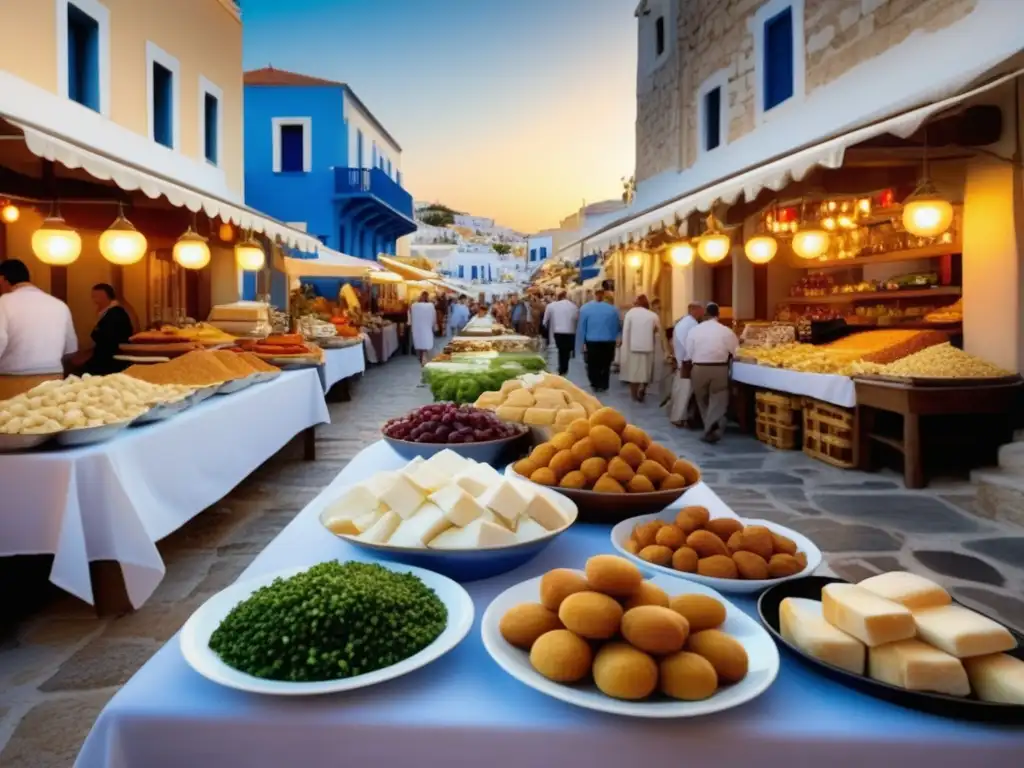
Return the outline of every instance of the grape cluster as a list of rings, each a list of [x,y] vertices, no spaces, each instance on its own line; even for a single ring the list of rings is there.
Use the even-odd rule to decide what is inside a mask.
[[[443,402],[429,405],[416,409],[405,416],[389,420],[383,427],[383,432],[388,438],[423,443],[445,443],[450,444],[482,442],[512,437],[521,433],[521,427],[503,422],[490,411],[466,405]]]

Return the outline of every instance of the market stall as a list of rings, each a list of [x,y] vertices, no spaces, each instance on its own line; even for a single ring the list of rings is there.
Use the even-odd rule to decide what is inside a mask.
[[[0,455],[0,480],[8,508],[19,513],[4,516],[0,523],[1,555],[52,553],[55,557],[50,581],[85,601],[100,606],[90,576],[90,564],[101,560],[119,563],[130,605],[137,608],[145,602],[163,578],[165,567],[155,544],[221,498],[295,436],[320,424],[330,422],[320,381],[315,369],[281,373],[273,380],[254,385],[233,394],[213,396],[174,417],[148,425],[128,428],[109,441],[77,448],[49,449]]]
[[[341,744],[347,759],[382,766],[414,762],[432,766],[465,765],[467,754],[485,754],[494,766],[549,765],[570,762],[617,768],[626,760],[651,765],[677,765],[681,754],[694,765],[763,764],[767,752],[773,762],[795,765],[826,763],[839,768],[924,762],[937,768],[957,768],[964,764],[1011,765],[1024,747],[1020,729],[965,722],[919,713],[846,688],[786,654],[773,684],[759,698],[731,711],[692,719],[643,720],[587,711],[543,695],[503,672],[484,648],[478,619],[461,644],[426,668],[383,686],[346,691],[333,697],[290,698],[248,694],[222,687],[199,676],[184,660],[177,636],[158,652],[104,707],[75,764],[82,767],[189,764],[198,767],[243,763],[258,768],[296,761],[310,768],[336,765]],[[243,579],[335,559],[365,559],[369,554],[339,540],[320,524],[319,513],[347,486],[382,469],[397,469],[406,462],[382,442],[362,451],[315,500],[252,562]],[[466,584],[478,618],[506,587],[555,567],[582,567],[588,556],[609,551],[607,526],[573,526],[530,563],[505,575]],[[726,506],[703,484],[684,495],[675,506],[702,504],[719,513]],[[757,616],[754,598],[731,594],[731,601],[749,616]]]

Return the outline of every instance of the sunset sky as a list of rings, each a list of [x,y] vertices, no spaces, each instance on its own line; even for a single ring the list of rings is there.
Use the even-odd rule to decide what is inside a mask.
[[[528,232],[551,227],[582,204],[621,195],[620,177],[632,174],[634,160],[636,0],[288,0],[243,0],[246,70],[267,65],[347,82],[402,146],[403,183],[417,199],[435,200]]]

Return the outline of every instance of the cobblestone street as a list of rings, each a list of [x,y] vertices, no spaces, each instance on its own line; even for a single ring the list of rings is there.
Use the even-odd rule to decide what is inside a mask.
[[[89,607],[69,597],[51,598],[28,618],[4,630],[0,653],[0,765],[6,768],[47,768],[70,765],[98,712],[123,683],[175,632],[198,605],[234,580],[261,549],[364,447],[377,439],[381,423],[430,399],[429,389],[418,387],[419,367],[413,357],[401,357],[368,372],[355,387],[352,402],[331,404],[332,424],[318,429],[318,462],[302,462],[300,444],[293,442],[220,502],[159,544],[167,565],[167,576],[149,602],[137,613],[114,619],[96,619]],[[670,426],[655,388],[644,405],[629,402],[627,389],[616,381],[603,399],[657,439],[701,466],[707,483],[743,517],[771,519],[792,527],[813,539],[825,553],[829,570],[854,580],[883,570],[910,569],[941,581],[959,599],[1024,631],[1024,530],[977,516],[973,510],[974,488],[964,481],[940,481],[921,491],[905,491],[896,473],[866,474],[832,468],[796,452],[777,452],[744,435],[730,434],[717,446],[702,445],[696,434]],[[573,361],[572,378],[584,384],[582,363]]]

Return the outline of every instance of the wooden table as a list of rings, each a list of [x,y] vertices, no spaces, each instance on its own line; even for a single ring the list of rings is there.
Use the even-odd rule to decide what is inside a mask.
[[[1010,416],[1016,409],[1024,383],[1017,377],[985,383],[968,383],[946,386],[921,386],[906,382],[861,378],[855,378],[857,406],[857,429],[860,470],[873,469],[874,448],[879,444],[888,445],[904,456],[904,480],[907,488],[923,488],[926,484],[924,465],[924,446],[922,442],[922,419],[940,422],[943,417],[971,415],[982,417],[1007,416],[999,423],[993,419],[980,437],[993,448],[1012,439],[1014,421]],[[902,415],[902,437],[896,437],[876,429],[882,412]],[[940,437],[962,438],[962,433],[952,431],[938,433]]]

